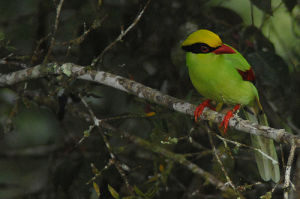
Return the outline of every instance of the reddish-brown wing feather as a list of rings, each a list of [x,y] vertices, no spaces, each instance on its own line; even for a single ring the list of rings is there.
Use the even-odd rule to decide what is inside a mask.
[[[238,71],[242,77],[244,79],[242,80],[249,81],[255,83],[255,76],[253,71],[251,67],[249,70],[244,71],[238,70]]]

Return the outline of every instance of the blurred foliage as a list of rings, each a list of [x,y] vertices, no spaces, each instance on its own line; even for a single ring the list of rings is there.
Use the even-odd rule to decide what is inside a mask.
[[[225,182],[224,176],[212,153],[206,133],[202,128],[197,128],[191,118],[108,87],[60,76],[61,77],[47,77],[37,80],[20,83],[0,90],[1,151],[0,156],[0,198],[167,198],[229,198],[203,179],[194,175],[184,167],[129,142],[121,137],[101,129],[106,135],[130,185],[131,190],[126,184],[118,169],[110,163],[111,158],[98,129],[89,127],[92,123],[85,120],[85,114],[89,113],[80,101],[79,93],[89,104],[99,119],[110,118],[109,123],[116,127],[148,140],[154,145],[161,146],[176,153],[185,154],[187,158]],[[189,1],[173,0],[156,1],[152,0],[141,20],[123,40],[106,53],[97,68],[127,77],[168,94],[198,104],[202,99],[190,83],[180,43],[191,32],[200,28],[209,29],[221,35],[224,42],[234,46],[244,55],[254,68],[258,80],[257,85],[263,100],[263,105],[270,121],[270,125],[277,128],[285,128],[295,134],[300,133],[300,6],[298,0],[208,0],[193,0]],[[89,65],[96,56],[119,35],[121,30],[129,26],[145,2],[144,0],[91,0],[85,1],[64,1],[53,51],[47,61],[60,63],[71,62],[81,65]],[[0,2],[0,55],[1,73],[6,73],[41,63],[48,50],[55,19],[58,0],[12,0]],[[222,141],[215,139],[215,143],[225,167],[235,183],[242,186],[249,186],[243,194],[247,198],[257,198],[271,190],[272,183],[265,183],[255,186],[250,185],[260,180],[253,156],[253,151],[232,145],[224,146]],[[239,132],[229,132],[227,138],[249,144],[249,136]],[[100,173],[93,183],[85,184],[97,174],[90,167],[92,162]],[[273,198],[282,198],[280,189],[273,192]],[[145,114],[155,112],[154,116],[145,118]],[[83,143],[77,143],[85,136]]]

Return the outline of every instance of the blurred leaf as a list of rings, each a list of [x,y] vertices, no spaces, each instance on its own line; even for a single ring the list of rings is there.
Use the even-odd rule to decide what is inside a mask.
[[[232,150],[234,154],[238,154],[240,150],[239,146],[237,144]]]
[[[95,19],[92,24],[92,29],[96,29],[100,27],[102,25],[103,19],[104,18],[100,19]]]
[[[264,195],[260,196],[260,199],[271,199],[272,197],[272,192],[268,192]]]
[[[93,182],[93,187],[98,197],[100,197],[100,189],[97,183]]]
[[[273,14],[271,4],[271,0],[251,0],[251,1],[256,7],[265,12],[271,15]]]
[[[156,193],[157,193],[158,189],[158,187],[156,186],[152,186],[152,187],[148,189],[145,195],[146,195],[146,198],[153,198]]]
[[[66,76],[70,77],[71,75],[71,70],[69,68],[65,67],[64,69],[63,67],[63,72]]]
[[[145,194],[136,186],[134,186],[134,190],[137,195],[143,197],[145,197]]]
[[[252,42],[255,42],[256,47],[258,50],[262,50],[266,51],[267,50],[273,52],[271,53],[275,53],[274,45],[273,44],[263,33],[260,29],[254,26],[249,26],[245,28],[244,33],[244,38],[245,38],[249,39],[245,41],[245,46],[249,49],[247,50],[252,49],[253,51],[254,43]]]
[[[84,136],[85,137],[89,137],[90,133],[90,131],[88,130],[86,130],[83,132]]]
[[[174,138],[171,138],[169,139],[170,143],[175,144],[179,143],[178,142],[178,140],[175,136]]]
[[[245,31],[245,36],[252,39],[252,40],[256,41],[255,47],[256,49],[250,47],[246,50],[250,53],[247,53],[247,59],[253,68],[255,72],[258,85],[258,90],[262,89],[265,91],[261,92],[259,91],[261,96],[265,96],[266,99],[271,102],[277,107],[279,112],[283,113],[287,111],[288,103],[286,103],[290,92],[291,92],[291,80],[289,72],[289,68],[282,58],[276,54],[274,47],[270,40],[262,34],[260,30],[252,26],[253,27],[248,27]],[[279,124],[279,121],[273,121],[273,124]]]
[[[219,19],[223,21],[230,21],[230,24],[235,25],[242,24],[243,22],[243,20],[240,15],[239,15],[231,9],[225,8],[226,7],[215,6],[217,7],[212,7],[212,14],[216,16]]]
[[[90,129],[88,129],[83,132],[84,136],[85,137],[89,137],[91,132],[95,126],[94,125],[90,125],[89,128]]]
[[[292,28],[293,32],[298,39],[300,38],[300,14],[298,16],[297,14],[293,19],[292,26]],[[300,53],[299,46],[297,45],[298,48],[295,49],[295,51],[298,51],[294,53],[296,54],[299,54]],[[299,14],[300,12],[299,10]],[[297,49],[299,50],[296,50]]]
[[[121,198],[123,199],[132,199],[136,197],[133,196],[127,196],[125,197]]]
[[[164,165],[160,164],[159,167],[159,171],[162,173],[164,170]]]
[[[145,114],[147,115],[145,116],[149,117],[153,116],[157,113],[153,112],[150,112]]]
[[[293,9],[297,4],[297,0],[282,0],[286,7],[289,11],[292,11]]]
[[[95,166],[92,162],[91,165],[90,165],[92,169],[93,174],[98,175],[100,172]]]
[[[161,141],[161,144],[177,144],[178,142],[178,138],[175,137],[171,138],[173,137],[168,137],[166,141]]]
[[[5,37],[4,33],[1,31],[0,32],[0,41],[2,41]]]
[[[98,0],[98,7],[101,7],[102,3],[102,0]]]
[[[158,181],[159,180],[159,176],[157,175],[155,175],[151,177],[146,181],[147,185],[148,183],[152,183]]]
[[[116,190],[108,184],[108,189],[109,191],[113,197],[113,198],[117,199],[121,198],[120,197]]]

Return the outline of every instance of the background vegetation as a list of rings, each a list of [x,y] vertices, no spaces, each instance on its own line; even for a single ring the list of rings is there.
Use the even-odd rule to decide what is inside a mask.
[[[48,76],[40,79],[28,81],[0,89],[0,119],[1,123],[0,168],[0,198],[125,198],[237,198],[236,194],[221,191],[201,177],[188,170],[184,166],[150,150],[144,144],[138,145],[122,137],[120,133],[102,128],[93,128],[91,120],[88,115],[91,109],[99,119],[104,119],[112,126],[148,141],[154,148],[158,146],[183,156],[225,183],[225,176],[211,147],[215,146],[227,172],[238,189],[245,198],[258,198],[263,195],[267,198],[282,198],[282,181],[276,186],[271,182],[261,182],[254,160],[253,150],[233,144],[226,145],[213,134],[211,141],[202,123],[196,126],[191,117],[170,111],[165,108],[112,88],[63,76]],[[106,71],[129,78],[167,94],[196,104],[203,100],[190,83],[180,43],[193,31],[202,28],[209,29],[221,35],[224,42],[234,46],[243,54],[253,67],[258,80],[257,84],[271,127],[284,128],[295,134],[300,134],[300,38],[300,6],[298,0],[227,0],[193,0],[187,1],[177,0],[151,1],[140,19],[121,41],[103,52],[135,19],[147,2],[143,0],[112,0],[64,1],[60,13],[57,9],[62,1],[55,0],[0,1],[0,73],[7,73],[43,63],[62,63],[71,62],[94,69]],[[298,198],[300,186],[299,171],[300,160],[296,158],[293,167],[291,179],[297,190],[290,194],[290,198]],[[241,132],[230,131],[226,138],[249,145],[249,135]],[[281,169],[285,168],[289,147],[278,143],[278,153],[281,157]],[[101,59],[94,66],[90,66],[99,54]],[[89,103],[87,109],[83,102]],[[217,128],[211,130],[218,134]]]

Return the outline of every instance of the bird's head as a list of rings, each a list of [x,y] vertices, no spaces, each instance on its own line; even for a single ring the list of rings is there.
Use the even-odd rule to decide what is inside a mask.
[[[208,30],[204,29],[199,29],[201,30],[196,31],[189,35],[185,41],[184,41],[181,46],[184,51],[194,53],[196,54],[203,53],[228,54],[232,54],[236,52],[230,47],[224,44],[218,35]]]

